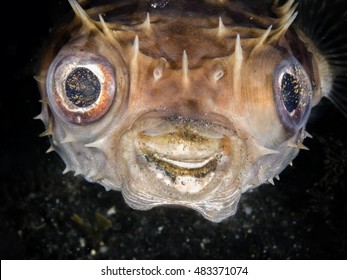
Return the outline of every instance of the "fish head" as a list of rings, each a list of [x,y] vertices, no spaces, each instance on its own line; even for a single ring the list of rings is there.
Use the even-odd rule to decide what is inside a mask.
[[[109,189],[120,190],[131,208],[145,210],[161,205],[178,205],[195,209],[211,221],[218,222],[234,214],[241,194],[247,190],[273,180],[297,155],[306,136],[305,128],[311,109],[321,98],[320,74],[316,61],[307,49],[301,37],[290,26],[296,15],[292,3],[276,10],[278,18],[267,16],[262,18],[244,8],[241,13],[249,21],[242,27],[233,17],[225,16],[245,5],[237,1],[224,1],[230,4],[214,3],[217,10],[221,10],[221,16],[195,14],[189,17],[181,11],[174,13],[167,7],[153,10],[153,14],[137,13],[127,22],[116,20],[104,10],[105,18],[99,16],[99,8],[86,13],[76,2],[70,0],[76,15],[70,24],[60,29],[54,42],[43,58],[40,88],[44,102],[41,117],[45,123],[54,149],[63,159],[67,166],[65,172],[70,171],[83,175],[87,180],[99,183]]]

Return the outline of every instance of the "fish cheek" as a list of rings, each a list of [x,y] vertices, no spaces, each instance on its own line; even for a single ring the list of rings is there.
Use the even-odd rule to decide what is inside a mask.
[[[242,78],[240,89],[240,101],[241,105],[239,114],[245,119],[246,130],[256,142],[269,148],[273,148],[277,146],[279,142],[285,141],[286,136],[286,132],[279,117],[277,107],[274,96],[273,85],[273,77],[275,66],[281,58],[281,56],[277,51],[270,47],[268,50],[261,52],[252,54],[244,65],[241,76]]]

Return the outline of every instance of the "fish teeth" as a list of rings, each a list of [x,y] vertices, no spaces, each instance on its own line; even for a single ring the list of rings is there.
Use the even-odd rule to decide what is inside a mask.
[[[211,161],[212,159],[212,157],[209,158],[202,161],[181,161],[170,159],[163,157],[156,157],[160,160],[171,164],[177,166],[181,168],[190,169],[196,169],[201,168]]]

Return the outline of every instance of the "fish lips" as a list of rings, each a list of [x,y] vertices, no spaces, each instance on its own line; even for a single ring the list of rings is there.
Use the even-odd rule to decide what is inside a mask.
[[[127,203],[134,209],[147,210],[159,205],[176,205],[188,207],[196,210],[211,221],[218,222],[235,213],[241,193],[239,186],[239,174],[245,158],[245,143],[239,137],[229,121],[220,115],[210,115],[204,119],[192,119],[174,116],[161,116],[157,114],[146,114],[140,116],[129,130],[123,134],[120,141],[122,164],[128,172],[122,188],[122,193]]]

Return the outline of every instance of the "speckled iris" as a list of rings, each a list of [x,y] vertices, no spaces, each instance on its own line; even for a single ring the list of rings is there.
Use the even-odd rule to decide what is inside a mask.
[[[65,84],[65,89],[66,95],[71,102],[76,106],[82,108],[88,107],[96,102],[100,94],[101,89],[100,82],[97,77],[90,69],[83,67],[77,67],[68,75]]]
[[[297,109],[297,108],[299,104],[301,95],[303,90],[301,85],[297,78],[292,75],[286,72],[283,76],[281,86],[281,95],[285,109],[290,113]]]

